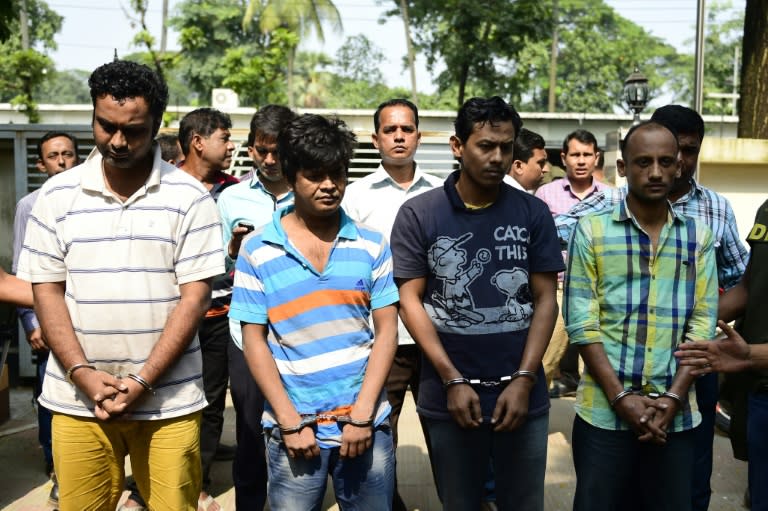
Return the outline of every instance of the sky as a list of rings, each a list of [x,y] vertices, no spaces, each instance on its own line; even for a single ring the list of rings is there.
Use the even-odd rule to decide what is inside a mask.
[[[62,31],[55,37],[59,49],[52,54],[57,69],[80,69],[91,70],[112,59],[115,47],[120,55],[136,52],[142,49],[131,45],[131,40],[136,31],[122,7],[128,8],[129,0],[48,0],[48,5],[64,17]],[[326,28],[326,40],[324,45],[313,39],[302,44],[300,49],[324,52],[332,57],[346,37],[362,33],[369,37],[389,58],[381,67],[388,86],[410,87],[410,79],[402,64],[406,51],[402,19],[389,17],[384,24],[378,24],[383,12],[394,3],[371,0],[336,0],[335,4],[342,15],[343,33],[335,34]],[[652,34],[661,38],[682,52],[693,54],[694,44],[697,0],[604,0],[623,16],[643,27]],[[148,0],[149,6],[147,19],[152,32],[159,42],[162,0]],[[417,86],[420,91],[431,92],[435,90],[422,58],[417,59]],[[175,33],[169,31],[169,49],[178,49]],[[735,8],[744,9],[745,0],[731,0]],[[178,0],[170,0],[171,14]],[[627,69],[627,76],[633,70]]]

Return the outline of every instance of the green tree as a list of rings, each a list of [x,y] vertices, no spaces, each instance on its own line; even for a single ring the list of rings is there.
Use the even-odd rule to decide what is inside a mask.
[[[558,41],[556,59],[556,111],[587,112],[613,112],[618,109],[626,110],[623,100],[623,82],[636,65],[648,78],[652,98],[658,96],[664,91],[672,91],[681,89],[680,82],[686,80],[686,59],[680,57],[672,46],[666,44],[637,25],[621,16],[601,0],[558,0]],[[552,39],[549,33],[547,38],[525,48],[520,55],[520,61],[526,63],[505,74],[510,83],[527,84],[512,98],[523,108],[540,111],[547,111],[550,82],[549,75]]]
[[[324,41],[323,22],[330,23],[334,30],[341,31],[342,26],[339,12],[331,0],[267,0],[263,3],[259,0],[250,0],[242,22],[244,29],[248,29],[257,17],[258,25],[263,34],[268,34],[278,28],[286,29],[296,33],[299,37],[299,41],[314,31],[320,42]],[[287,77],[288,99],[289,106],[294,107],[294,88],[293,77],[298,44],[287,54]]]
[[[177,54],[160,51],[155,49],[155,44],[156,40],[149,30],[146,20],[149,0],[130,0],[130,6],[136,12],[136,16],[132,16],[127,10],[123,9],[131,24],[132,28],[139,28],[133,39],[133,44],[140,47],[144,47],[149,58],[149,62],[143,62],[147,65],[154,68],[161,78],[166,79],[166,69],[174,65]]]
[[[227,73],[222,85],[232,88],[239,94],[241,103],[255,106],[270,103],[284,104],[287,100],[285,82],[285,70],[284,66],[288,55],[296,46],[298,39],[295,33],[285,29],[279,28],[264,36],[264,46],[262,51],[255,53],[246,46],[242,46],[227,50],[221,62],[222,69]]]
[[[87,83],[91,72],[84,70],[65,70],[61,71],[55,70],[50,72],[46,79],[39,88],[36,96],[40,103],[59,104],[87,104],[91,102],[90,91]]]
[[[241,51],[244,47],[248,56],[256,55],[262,46],[258,33],[250,32],[242,28],[243,3],[238,0],[187,0],[177,4],[176,12],[169,20],[169,25],[178,31],[181,49],[178,68],[193,91],[198,94],[203,104],[208,104],[212,89],[222,86],[228,74],[221,63],[227,51]]]
[[[362,33],[354,36],[347,37],[336,53],[334,67],[337,76],[353,80],[360,80],[372,83],[379,83],[385,81],[380,66],[382,62],[387,60],[383,50]]]
[[[199,95],[189,85],[179,66],[180,57],[178,53],[172,52],[166,52],[163,56],[163,76],[169,91],[169,104],[174,105],[190,105],[195,106],[200,104]],[[122,56],[123,59],[143,64],[149,67],[153,67],[156,63],[155,56],[148,52],[144,52],[140,51]]]
[[[705,23],[704,56],[704,73],[702,113],[716,115],[730,115],[733,110],[732,98],[712,98],[710,94],[731,94],[738,85],[734,80],[734,70],[736,74],[735,81],[739,80],[740,59],[744,22],[744,12],[734,9],[731,0],[715,1],[707,4],[707,15]],[[693,54],[680,55],[685,79],[675,83],[675,94],[684,102],[693,104],[693,89],[695,65]],[[690,47],[694,47],[694,39],[685,42]]]
[[[743,66],[741,74],[741,96],[739,104],[739,118],[738,137],[768,139],[768,77],[765,70],[768,59],[768,3],[763,0],[746,0],[743,46]]]
[[[296,104],[301,107],[308,108],[326,108],[328,99],[335,94],[339,94],[335,87],[335,76],[328,69],[333,62],[328,55],[318,52],[298,52],[296,58],[295,80],[297,84],[296,91]]]
[[[16,0],[5,0],[0,2],[0,42],[4,42],[11,36],[13,28],[13,21],[16,19],[18,6]]]
[[[517,72],[520,52],[529,45],[538,41],[549,32],[548,22],[551,18],[548,4],[540,0],[448,0],[439,3],[428,0],[408,0],[407,7],[411,24],[417,28],[413,31],[415,47],[426,56],[428,70],[433,73],[442,64],[445,68],[437,77],[436,82],[440,92],[445,92],[458,85],[456,101],[458,105],[462,104],[467,96],[499,94],[509,97],[520,93],[517,83],[506,80],[506,75]],[[403,7],[399,7],[386,13],[391,16],[399,16]]]
[[[0,101],[9,101],[23,110],[30,123],[39,122],[39,114],[34,95],[54,67],[52,61],[45,53],[56,48],[54,37],[60,30],[63,18],[55,12],[42,0],[25,0],[28,23],[27,30],[29,41],[29,48],[23,49],[20,19],[14,18],[8,25],[11,34],[0,46]]]

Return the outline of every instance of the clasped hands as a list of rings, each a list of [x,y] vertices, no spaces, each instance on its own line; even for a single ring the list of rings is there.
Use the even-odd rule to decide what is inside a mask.
[[[650,442],[660,445],[666,444],[667,430],[679,408],[679,404],[674,399],[662,396],[656,399],[640,394],[629,394],[615,403],[614,409],[618,416],[629,424],[631,428],[638,436],[638,440],[642,442]]]
[[[97,419],[104,421],[116,418],[126,413],[134,402],[138,400],[145,390],[141,384],[129,378],[122,379],[105,371],[96,369],[81,369],[72,375],[72,382],[94,402],[94,414]]]
[[[528,378],[518,378],[511,381],[498,396],[491,420],[491,424],[494,431],[512,431],[522,425],[527,420],[530,391],[534,383]],[[447,408],[452,417],[461,428],[472,429],[479,427],[483,422],[479,396],[473,387],[467,383],[447,386]]]

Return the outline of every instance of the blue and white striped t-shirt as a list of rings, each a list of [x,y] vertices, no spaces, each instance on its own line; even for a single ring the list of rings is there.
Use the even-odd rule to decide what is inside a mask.
[[[229,316],[242,322],[269,325],[268,344],[287,394],[299,414],[332,413],[354,404],[361,387],[374,340],[374,335],[368,319],[372,310],[397,303],[399,296],[393,279],[391,253],[385,238],[381,233],[354,222],[341,210],[340,229],[324,270],[319,274],[288,240],[279,220],[294,209],[290,206],[274,214],[272,221],[247,238],[243,244],[236,264],[235,285]],[[335,422],[319,423],[316,435],[319,447],[340,446],[341,430]],[[383,388],[373,422],[378,425],[388,416],[390,409]],[[264,426],[271,427],[277,423],[268,402],[263,417]]]

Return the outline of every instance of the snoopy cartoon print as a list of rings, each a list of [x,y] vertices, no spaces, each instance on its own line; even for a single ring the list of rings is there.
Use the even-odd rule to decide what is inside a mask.
[[[510,270],[500,270],[491,277],[491,283],[501,292],[507,296],[506,305],[507,309],[499,318],[500,321],[518,322],[528,320],[533,314],[533,308],[532,297],[529,285],[528,273],[523,269],[517,267]]]
[[[433,291],[431,296],[437,315],[443,320],[447,326],[456,327],[468,327],[474,324],[482,323],[485,319],[484,315],[476,311],[473,297],[469,289],[470,284],[482,274],[484,267],[491,259],[491,253],[488,249],[482,248],[477,251],[475,258],[468,262],[467,250],[460,247],[474,236],[471,232],[456,238],[440,236],[428,250],[428,263],[437,278],[443,282],[443,292]]]

